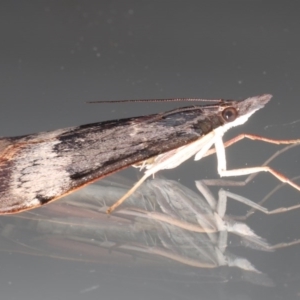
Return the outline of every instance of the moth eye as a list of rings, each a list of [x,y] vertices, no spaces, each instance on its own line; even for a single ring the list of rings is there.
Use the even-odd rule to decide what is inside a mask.
[[[225,108],[222,113],[222,117],[228,122],[231,122],[235,120],[238,114],[237,113],[236,109],[232,107],[228,107],[230,108]]]

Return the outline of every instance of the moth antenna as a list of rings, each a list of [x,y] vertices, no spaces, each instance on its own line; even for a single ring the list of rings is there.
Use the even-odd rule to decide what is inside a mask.
[[[172,98],[168,99],[145,99],[125,100],[120,100],[110,101],[106,100],[94,101],[88,101],[87,103],[91,104],[100,103],[130,103],[135,102],[133,103],[152,102],[212,102],[217,103],[223,100],[221,99],[209,99],[191,98]]]

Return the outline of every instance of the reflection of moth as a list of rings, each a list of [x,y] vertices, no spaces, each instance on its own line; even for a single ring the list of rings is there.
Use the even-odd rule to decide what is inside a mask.
[[[206,155],[210,147],[215,144],[218,160],[218,170],[221,176],[243,175],[261,171],[271,171],[263,167],[226,171],[225,147],[222,142],[222,136],[231,127],[242,124],[257,110],[263,107],[270,99],[272,95],[263,95],[246,99],[242,101],[220,100],[207,105],[186,107],[163,113],[145,116],[91,124],[18,137],[0,138],[0,214],[13,213],[37,207],[57,199],[101,178],[132,165],[146,161],[145,165],[147,169],[144,176],[130,192],[134,190],[149,176],[162,169],[174,168],[196,153],[197,160]],[[275,173],[282,181],[286,179]],[[148,161],[152,156],[154,160]],[[293,143],[299,141],[287,141]],[[127,196],[119,200],[123,201]]]
[[[219,277],[220,267],[226,268],[228,277],[238,273],[243,280],[262,285],[273,285],[268,276],[260,272],[243,254],[235,255],[232,249],[238,247],[246,247],[269,252],[269,244],[263,239],[255,234],[245,223],[237,222],[232,218],[225,215],[225,210],[219,212],[219,208],[224,206],[213,195],[205,185],[197,181],[197,186],[202,195],[174,181],[155,178],[144,183],[136,194],[131,195],[121,209],[108,218],[106,214],[106,208],[126,191],[128,187],[118,183],[116,177],[112,181],[106,180],[90,185],[52,205],[46,206],[38,210],[25,212],[14,216],[7,216],[0,225],[1,250],[12,252],[16,251],[33,255],[40,255],[72,260],[88,261],[102,264],[109,261],[123,265],[128,263],[132,266],[132,257],[139,266],[145,263],[147,267],[160,266],[176,268],[180,265],[181,269],[176,272],[186,274],[187,270],[191,270],[195,277],[203,269],[210,270],[217,269],[212,273]],[[236,237],[228,243],[228,233],[233,233]]]

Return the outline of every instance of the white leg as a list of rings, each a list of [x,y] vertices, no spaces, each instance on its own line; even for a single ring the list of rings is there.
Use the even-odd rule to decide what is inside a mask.
[[[241,202],[251,207],[254,207],[259,210],[266,211],[265,207],[261,207],[257,204],[248,199],[243,197],[226,191],[222,189],[219,190],[219,198],[217,202],[214,197],[209,190],[205,184],[201,181],[197,181],[196,184],[197,188],[202,194],[209,204],[213,202],[213,205],[210,205],[213,211],[215,211],[214,216],[214,220],[216,227],[220,232],[219,237],[219,247],[226,249],[227,232],[231,232],[240,236],[248,241],[248,246],[254,248],[259,249],[265,251],[269,251],[269,244],[263,239],[255,234],[246,224],[238,222],[232,219],[228,219],[224,222],[224,217],[226,212],[227,198],[228,197],[232,198]]]
[[[223,177],[240,176],[252,174],[262,172],[267,172],[271,173],[271,174],[282,182],[288,184],[294,188],[300,191],[300,186],[290,180],[286,177],[280,173],[267,166],[263,166],[247,168],[243,168],[230,170],[227,170],[226,163],[225,148],[221,137],[216,137],[215,140],[215,145],[218,162],[218,172],[222,178]]]
[[[271,250],[274,250],[284,248],[289,247],[300,244],[300,239],[287,243],[281,243],[271,246],[270,247]]]
[[[202,194],[206,201],[210,206],[213,211],[215,211],[217,206],[217,201],[212,193],[205,183],[204,184],[203,180],[197,180],[199,181],[195,181],[196,186],[199,192]]]
[[[270,251],[272,250],[266,240],[255,234],[246,224],[238,222],[234,220],[226,220],[226,230],[242,237],[247,243],[248,247],[261,250],[262,251]],[[227,197],[229,197],[240,202],[244,203],[244,204],[264,212],[268,211],[267,210],[254,202],[246,198],[236,194],[220,189],[219,192],[219,197],[217,209],[220,214],[225,216],[227,200]]]
[[[141,184],[152,174],[145,174],[129,191],[125,194],[115,203],[110,207],[108,208],[106,212],[109,213],[110,213],[114,210],[126,200]]]
[[[225,216],[227,203],[227,197],[242,203],[250,207],[254,210],[257,210],[263,213],[268,215],[280,213],[298,209],[300,208],[300,204],[288,207],[283,207],[272,210],[268,210],[268,209],[260,205],[263,201],[259,203],[254,202],[247,198],[237,194],[221,189],[219,191],[219,198],[217,204],[218,205],[210,206],[215,209],[218,215],[223,218]],[[196,181],[196,185],[198,189],[204,196],[207,201],[209,199],[204,192],[206,189],[209,191],[202,179],[198,181]],[[278,190],[277,186],[276,188],[267,195],[263,200],[270,197],[274,190]],[[244,218],[235,217],[235,219],[245,219]],[[283,186],[282,184],[279,188]],[[249,215],[253,213],[252,211]],[[215,200],[214,198],[215,197],[211,196]],[[299,179],[299,175],[297,178]]]
[[[224,147],[226,148],[246,138],[253,140],[264,141],[262,142],[272,143],[277,145],[286,144],[290,144],[287,146],[273,154],[270,158],[263,163],[262,166],[266,166],[273,160],[280,155],[294,147],[299,146],[300,140],[276,140],[265,138],[260,136],[245,134],[240,134],[234,138],[224,143]],[[202,180],[206,185],[223,186],[244,186],[256,177],[259,173],[252,173],[243,181],[239,181],[224,179],[220,179]],[[207,156],[216,153],[216,148],[212,148],[204,155]]]

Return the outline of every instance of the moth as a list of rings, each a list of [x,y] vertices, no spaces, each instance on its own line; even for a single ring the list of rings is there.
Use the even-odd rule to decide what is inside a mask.
[[[51,131],[15,137],[0,138],[0,214],[15,213],[35,208],[60,198],[77,190],[97,180],[128,167],[137,165],[146,169],[143,177],[137,182],[135,186],[107,211],[110,212],[123,202],[146,178],[161,170],[174,168],[195,154],[196,161],[205,156],[216,152],[218,161],[218,173],[222,176],[239,176],[264,171],[270,172],[281,181],[286,182],[300,191],[300,187],[279,173],[266,166],[233,170],[227,170],[226,165],[225,148],[243,138],[257,139],[277,144],[286,144],[299,143],[300,140],[274,140],[251,135],[241,135],[223,145],[222,138],[225,132],[232,127],[245,123],[254,112],[262,108],[273,97],[268,94],[258,96],[251,97],[241,101],[231,100],[195,100],[208,102],[208,104],[184,107],[161,113],[118,120],[106,121]],[[176,101],[185,99],[170,99]],[[214,145],[215,149],[209,149]]]

